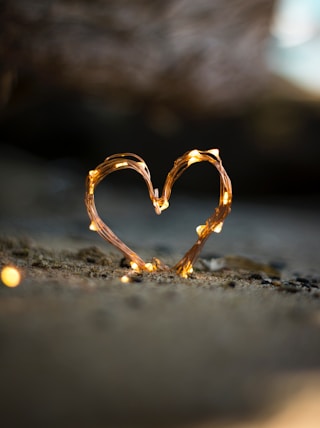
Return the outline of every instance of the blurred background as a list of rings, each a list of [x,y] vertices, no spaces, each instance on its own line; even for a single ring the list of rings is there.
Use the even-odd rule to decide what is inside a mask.
[[[160,187],[175,158],[190,149],[219,148],[223,162],[232,180],[236,198],[253,198],[309,196],[315,202],[319,193],[320,75],[320,3],[316,0],[200,0],[164,0],[158,1],[130,0],[69,1],[53,0],[5,0],[0,2],[0,132],[2,181],[10,180],[14,193],[24,195],[23,179],[9,173],[10,159],[25,161],[34,160],[45,162],[46,170],[51,177],[49,187],[54,192],[70,188],[75,173],[83,180],[87,173],[110,154],[126,151],[137,153],[145,159],[151,171],[154,185]],[[186,176],[181,185],[188,189],[195,187],[206,192],[206,185],[212,181],[212,170],[204,168]],[[7,187],[2,186],[1,195],[8,198]]]
[[[319,415],[319,380],[320,184],[320,0],[0,0],[0,266],[12,260],[24,269],[26,277],[16,292],[0,286],[0,336],[1,420],[19,421],[17,426],[50,427],[77,426],[102,427],[105,420],[130,421],[134,418],[151,421],[210,414],[231,418],[264,408],[268,395],[280,405],[294,388],[282,374],[312,369],[302,401],[293,401],[290,423],[271,423],[268,427],[306,427],[313,414]],[[232,182],[234,195],[232,211],[221,234],[212,234],[200,256],[208,263],[218,258],[227,264],[227,271],[207,273],[189,287],[172,276],[121,286],[117,278],[122,253],[115,265],[106,253],[107,243],[91,230],[84,202],[86,174],[111,154],[130,151],[141,156],[149,166],[154,186],[160,189],[175,159],[191,148],[204,150],[217,147]],[[113,231],[147,261],[153,256],[176,262],[197,239],[195,228],[211,215],[218,199],[219,179],[211,164],[195,164],[176,182],[169,209],[161,217],[155,215],[140,176],[130,171],[112,175],[97,188],[97,207]],[[265,267],[282,276],[265,280]],[[104,185],[108,193],[104,199],[98,194]],[[133,185],[142,183],[143,198]],[[320,427],[317,415],[313,427]]]

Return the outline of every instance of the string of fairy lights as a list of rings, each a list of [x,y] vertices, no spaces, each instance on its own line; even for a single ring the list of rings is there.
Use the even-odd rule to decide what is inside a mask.
[[[93,170],[89,171],[86,182],[85,202],[88,214],[91,221],[89,228],[94,231],[119,250],[130,263],[132,271],[137,272],[145,271],[150,272],[172,270],[182,277],[187,278],[193,271],[193,267],[204,245],[211,233],[219,233],[227,216],[231,212],[232,196],[232,188],[231,181],[222,164],[218,149],[212,149],[204,151],[194,149],[185,153],[180,157],[176,159],[172,168],[166,177],[161,196],[159,196],[159,190],[153,187],[149,170],[143,159],[138,155],[131,153],[120,153],[109,156]],[[219,204],[209,218],[201,225],[196,228],[197,238],[195,243],[173,267],[169,267],[157,258],[153,258],[150,262],[146,262],[120,239],[100,217],[96,208],[94,195],[97,185],[111,173],[127,169],[132,169],[142,176],[146,184],[155,212],[159,215],[168,208],[173,185],[178,178],[193,164],[205,161],[211,163],[218,171],[220,175],[220,193]]]

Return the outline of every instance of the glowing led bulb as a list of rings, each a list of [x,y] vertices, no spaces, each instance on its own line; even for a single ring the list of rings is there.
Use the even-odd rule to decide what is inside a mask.
[[[98,171],[96,170],[90,170],[89,172],[89,176],[92,178],[94,178],[98,175]]]
[[[223,225],[223,222],[221,222],[217,224],[213,229],[214,232],[216,233],[220,233],[222,229]]]
[[[120,162],[115,164],[115,168],[122,168],[128,166],[128,162],[124,161],[125,162]]]
[[[145,266],[146,270],[150,271],[150,272],[154,270],[155,270],[155,268],[153,264],[151,263],[146,263]]]
[[[132,261],[130,263],[131,268],[135,271],[139,271],[139,267],[137,263]]]
[[[197,158],[199,159],[201,155],[200,154],[199,150],[195,149],[191,150],[188,154],[188,157],[191,158]]]
[[[223,195],[223,205],[227,205],[229,203],[230,197],[229,192],[225,191]]]
[[[92,231],[97,231],[97,228],[94,222],[92,221],[89,226],[89,229]]]
[[[189,152],[188,167],[194,163],[198,163],[201,158],[201,156],[198,150],[191,150],[193,151]]]
[[[220,159],[219,154],[219,150],[217,149],[210,149],[212,150],[208,150],[208,152],[215,156],[217,159]]]
[[[198,227],[197,225],[196,231],[199,237],[200,237],[202,233],[205,228],[205,225],[199,225]]]

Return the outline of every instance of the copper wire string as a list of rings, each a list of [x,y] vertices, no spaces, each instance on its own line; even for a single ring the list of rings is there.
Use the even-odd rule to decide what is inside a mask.
[[[132,153],[122,153],[109,156],[93,170],[89,171],[86,182],[85,202],[88,214],[91,221],[90,228],[115,247],[130,261],[131,268],[135,271],[141,271],[174,270],[183,277],[187,277],[192,273],[194,265],[206,241],[212,232],[219,233],[227,216],[231,210],[232,198],[232,188],[231,181],[222,164],[218,149],[212,149],[204,151],[195,149],[185,153],[176,160],[165,181],[161,196],[158,193],[158,189],[154,189],[148,167],[141,157]],[[147,186],[150,199],[154,207],[156,214],[160,215],[162,211],[169,207],[169,201],[174,183],[192,164],[206,161],[210,163],[218,170],[220,176],[220,190],[219,205],[203,225],[198,226],[196,230],[198,237],[195,243],[172,269],[164,264],[159,260],[153,257],[152,262],[146,262],[113,233],[100,217],[95,206],[94,193],[96,187],[108,174],[125,169],[132,169],[142,176]]]

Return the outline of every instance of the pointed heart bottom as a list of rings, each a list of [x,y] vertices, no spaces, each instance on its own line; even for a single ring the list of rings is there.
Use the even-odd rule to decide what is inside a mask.
[[[183,277],[187,277],[193,272],[193,266],[201,251],[206,241],[212,232],[220,233],[225,219],[231,210],[232,196],[232,187],[231,182],[222,164],[218,149],[212,149],[205,151],[195,149],[187,152],[176,160],[166,179],[161,196],[159,197],[158,189],[154,189],[152,183],[150,173],[146,164],[141,157],[131,153],[125,153],[115,154],[106,158],[102,163],[88,173],[86,184],[85,202],[88,214],[91,221],[90,229],[97,232],[99,235],[121,251],[130,262],[131,267],[135,272],[143,271],[174,270]],[[147,186],[150,198],[153,204],[156,213],[159,214],[168,207],[173,184],[193,163],[207,161],[214,165],[219,172],[220,176],[220,193],[219,204],[210,217],[206,221],[204,225],[200,225],[196,229],[198,237],[194,245],[190,248],[179,262],[174,267],[170,268],[154,257],[151,262],[147,263],[117,237],[113,232],[102,220],[98,214],[94,200],[94,191],[96,186],[108,175],[113,172],[125,169],[133,169],[143,177]]]

